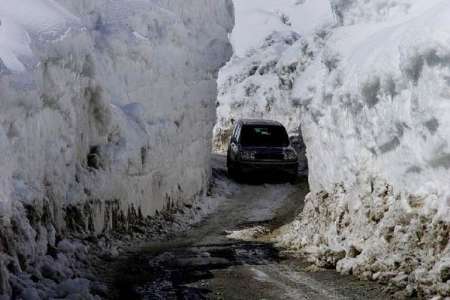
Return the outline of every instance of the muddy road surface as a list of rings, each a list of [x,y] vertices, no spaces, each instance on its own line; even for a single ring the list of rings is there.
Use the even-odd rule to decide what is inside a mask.
[[[294,219],[302,209],[304,196],[309,192],[306,178],[300,178],[297,184],[286,183],[273,178],[260,178],[237,184],[226,177],[225,157],[214,156],[214,174],[216,182],[229,187],[228,192],[223,197],[217,210],[203,221],[190,229],[167,241],[149,243],[121,257],[114,265],[111,284],[113,288],[111,299],[303,299],[389,299],[378,285],[358,280],[350,276],[342,276],[331,270],[309,271],[310,267],[304,260],[283,255],[270,242],[250,242],[229,238],[234,232],[257,226],[270,231]]]

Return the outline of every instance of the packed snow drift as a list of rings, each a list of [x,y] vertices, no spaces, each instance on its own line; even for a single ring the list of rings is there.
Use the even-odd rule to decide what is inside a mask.
[[[0,293],[30,299],[45,297],[47,291],[25,290],[31,275],[34,281],[53,280],[53,286],[75,275],[56,270],[67,257],[59,248],[67,248],[59,242],[69,235],[86,236],[126,230],[135,222],[158,211],[190,201],[207,188],[210,172],[211,133],[215,118],[216,79],[218,70],[231,57],[232,49],[227,37],[233,26],[233,5],[229,0],[209,1],[135,0],[131,1],[3,0],[0,4],[0,186],[1,243],[0,274]],[[71,256],[84,252],[75,247],[68,252]],[[78,285],[67,282],[67,290]]]
[[[279,239],[282,245],[301,250],[319,265],[336,267],[339,271],[388,283],[401,290],[403,296],[420,295],[425,297],[450,295],[450,200],[450,145],[450,122],[448,118],[450,111],[450,2],[442,0],[330,0],[327,5],[332,17],[326,14],[326,5],[321,13],[307,5],[310,1],[292,1],[271,10],[287,26],[275,25],[272,18],[261,18],[261,28],[266,28],[266,38],[246,52],[234,44],[235,56],[221,72],[215,146],[220,149],[226,142],[227,129],[233,120],[242,116],[275,118],[289,124],[290,129],[300,125],[307,148],[311,194],[307,197],[305,209],[299,220],[286,227]],[[294,6],[305,15],[327,16],[313,29],[302,31],[296,27]],[[288,73],[293,88],[285,89],[284,66],[293,66]],[[263,10],[253,9],[253,14],[258,15]],[[239,28],[239,11],[237,11],[237,28]],[[248,50],[248,44],[243,42],[242,47]]]

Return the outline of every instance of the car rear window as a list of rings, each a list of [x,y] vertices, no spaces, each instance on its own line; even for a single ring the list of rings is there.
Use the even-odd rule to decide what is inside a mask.
[[[286,131],[284,127],[280,126],[254,125],[244,125],[241,132],[241,136],[240,141],[241,145],[246,146],[274,146],[285,147],[289,145],[289,139]]]

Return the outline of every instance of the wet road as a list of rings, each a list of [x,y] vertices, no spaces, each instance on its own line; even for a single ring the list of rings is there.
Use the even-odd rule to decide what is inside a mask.
[[[214,159],[214,170],[216,182],[231,187],[217,211],[201,223],[170,241],[151,243],[122,259],[116,272],[114,283],[115,291],[112,299],[297,299],[387,299],[378,285],[361,281],[349,276],[341,276],[331,270],[313,272],[309,271],[309,265],[300,259],[283,256],[271,243],[259,242],[247,242],[228,238],[227,233],[259,225],[269,232],[290,221],[301,211],[304,197],[308,191],[306,178],[301,179],[294,185],[273,180],[250,182],[238,184],[232,182],[226,176],[224,158],[217,155]]]

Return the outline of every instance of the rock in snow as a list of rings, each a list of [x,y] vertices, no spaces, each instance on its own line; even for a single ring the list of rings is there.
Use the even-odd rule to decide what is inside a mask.
[[[23,289],[32,286],[35,280],[48,281],[47,287],[53,287],[65,296],[81,286],[83,294],[88,283],[71,278],[77,276],[67,271],[74,256],[81,265],[85,259],[79,245],[64,242],[64,238],[71,235],[84,236],[116,230],[126,230],[128,225],[156,212],[193,199],[207,188],[210,170],[211,131],[215,120],[216,79],[218,70],[230,58],[232,50],[227,37],[234,23],[233,5],[229,0],[208,1],[142,0],[125,1],[113,0],[78,1],[66,0],[3,0],[0,4],[0,168],[0,252],[0,294],[23,293],[22,297],[30,299],[52,295],[50,290]],[[55,283],[56,276],[62,283]]]
[[[322,13],[309,9],[315,0],[291,1],[278,5],[257,9],[257,1],[236,0],[237,22],[234,32],[242,32],[239,16],[246,12],[265,17],[251,18],[265,29],[265,40],[255,35],[255,40],[233,46],[237,50],[234,57],[221,73],[219,80],[218,122],[215,129],[215,146],[220,149],[225,142],[232,119],[243,116],[275,118],[289,125],[291,131],[300,125],[307,148],[311,191],[300,219],[285,227],[279,240],[283,245],[301,250],[322,266],[336,266],[339,271],[385,282],[403,290],[403,295],[450,296],[450,284],[448,273],[450,222],[450,149],[449,94],[450,62],[450,2],[442,0],[330,0],[327,5],[321,6]],[[326,16],[313,28],[303,32],[294,25],[306,15]],[[292,65],[292,89],[285,89],[281,68]],[[271,97],[275,99],[269,110],[266,104]],[[239,13],[239,2],[245,3],[246,8]],[[287,42],[293,35],[296,41]],[[278,23],[273,19],[278,15]]]

